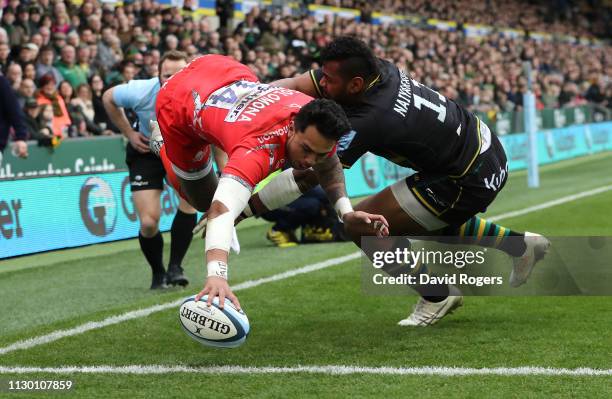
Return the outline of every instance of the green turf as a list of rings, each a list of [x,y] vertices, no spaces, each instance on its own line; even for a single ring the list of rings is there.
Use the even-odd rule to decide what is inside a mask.
[[[213,365],[272,366],[319,365],[506,367],[525,366],[612,368],[611,305],[606,297],[579,297],[467,298],[464,308],[430,329],[399,328],[395,323],[407,315],[415,298],[367,296],[361,290],[358,259],[332,268],[249,289],[237,293],[252,323],[252,333],[243,348],[221,351],[203,347],[187,338],[179,327],[175,308],[26,350],[0,355],[0,365],[46,366],[155,364],[201,366]],[[202,282],[202,240],[194,240],[184,265],[193,285],[188,289],[154,293],[147,291],[149,270],[134,240],[6,260],[0,264],[0,347],[27,338],[127,311],[171,301],[194,293]],[[609,397],[612,390],[612,377],[461,377],[277,375],[219,376],[184,374],[139,376],[79,374],[75,376],[77,397],[176,397],[218,395],[277,397],[371,397],[375,396],[470,397]],[[499,214],[612,183],[612,157],[608,154],[549,166],[542,169],[542,189],[527,190],[524,173],[514,174],[487,215]],[[240,227],[241,255],[232,256],[230,265],[232,285],[356,251],[349,243],[301,246],[282,250],[270,247],[264,237],[267,226],[256,221]],[[499,222],[514,229],[536,231],[551,235],[612,235],[612,222],[609,209],[612,192],[602,194]],[[19,377],[31,379],[46,376],[34,374]]]

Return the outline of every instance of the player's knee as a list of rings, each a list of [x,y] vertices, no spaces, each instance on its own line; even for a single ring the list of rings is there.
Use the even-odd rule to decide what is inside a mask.
[[[159,229],[159,217],[152,215],[148,214],[144,214],[140,216],[140,229],[143,236],[149,237],[155,235]]]

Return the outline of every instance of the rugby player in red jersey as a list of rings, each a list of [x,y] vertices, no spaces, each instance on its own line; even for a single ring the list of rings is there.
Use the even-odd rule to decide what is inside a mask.
[[[341,164],[335,152],[337,140],[351,129],[343,109],[329,99],[316,99],[292,90],[260,83],[248,67],[224,56],[206,55],[196,59],[167,81],[160,89],[156,104],[156,113],[159,129],[153,129],[151,144],[154,152],[159,153],[171,183],[190,204],[206,214],[207,224],[205,240],[207,278],[204,288],[197,296],[197,300],[208,293],[208,305],[216,295],[222,308],[226,297],[239,309],[241,305],[227,283],[227,263],[234,222],[246,206],[256,184],[273,172],[287,164],[292,167],[281,173],[268,184],[265,193],[259,198],[270,210],[292,201],[294,197],[274,194],[289,192],[302,192],[293,177],[293,169],[302,170],[312,168],[315,177],[321,185],[343,220],[382,235],[388,234],[387,222],[383,216],[354,211],[347,197]],[[210,144],[220,148],[228,154],[228,160],[219,180],[212,169]]]

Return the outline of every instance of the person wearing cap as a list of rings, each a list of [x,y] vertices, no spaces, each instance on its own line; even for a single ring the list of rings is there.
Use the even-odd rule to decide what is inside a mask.
[[[15,137],[13,147],[14,154],[25,159],[28,155],[28,149],[25,141],[27,138],[27,130],[25,125],[23,112],[19,106],[15,93],[12,89],[8,80],[2,75],[0,75],[0,166],[2,162],[2,154],[7,144],[11,128],[15,131]]]
[[[42,13],[42,12],[39,6],[35,4],[34,4],[30,6],[29,11],[29,18],[28,23],[30,27],[31,32],[35,32],[37,31],[41,21]]]
[[[25,42],[27,38],[27,34],[23,28],[15,23],[15,12],[11,7],[6,7],[3,11],[2,18],[0,24],[1,27],[5,29],[7,33],[9,38],[9,42],[10,46],[18,46]]]
[[[58,52],[67,44],[66,41],[66,34],[62,32],[54,32],[52,35],[52,43],[54,47],[54,49]]]
[[[36,32],[31,27],[29,23],[29,11],[27,6],[22,4],[17,7],[17,19],[14,24],[21,27],[28,38],[30,37],[33,32]]]

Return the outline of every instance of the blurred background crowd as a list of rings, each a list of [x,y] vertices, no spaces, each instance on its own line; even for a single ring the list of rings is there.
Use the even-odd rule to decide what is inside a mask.
[[[612,27],[610,1],[529,1],[511,0],[500,2],[485,0],[388,0],[373,2],[354,0],[298,1],[298,11],[288,12],[281,2],[271,1],[279,7],[252,8],[242,19],[233,18],[233,1],[217,0],[215,17],[199,16],[193,0],[184,0],[182,7],[171,7],[149,0],[125,1],[120,5],[90,0],[75,3],[61,0],[0,0],[3,4],[0,22],[0,70],[10,83],[24,112],[30,139],[116,134],[117,130],[109,120],[102,105],[101,96],[108,87],[135,79],[157,77],[160,57],[166,50],[181,49],[191,58],[201,54],[224,54],[246,64],[265,82],[288,77],[318,66],[320,49],[336,35],[355,35],[366,41],[380,57],[390,59],[416,79],[473,110],[487,113],[520,110],[528,82],[522,69],[526,60],[532,64],[533,87],[539,108],[557,108],[591,103],[604,108],[612,108],[612,48],[609,43]],[[371,24],[374,12],[381,12],[453,21],[457,25],[452,31],[418,24]],[[307,7],[310,3],[357,9],[361,15],[359,20],[328,15],[322,19],[308,14]],[[515,28],[526,34],[510,38],[494,29],[479,37],[471,37],[462,31],[465,23],[487,24],[497,28]],[[532,37],[534,32],[580,37],[587,40],[540,40]]]

